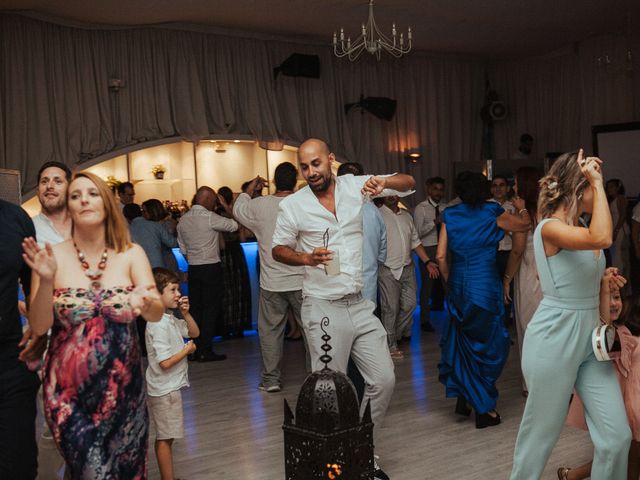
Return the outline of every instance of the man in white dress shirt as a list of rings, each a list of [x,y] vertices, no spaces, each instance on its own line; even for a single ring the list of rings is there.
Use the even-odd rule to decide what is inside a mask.
[[[293,164],[286,162],[276,166],[274,177],[276,191],[274,195],[254,197],[256,192],[261,191],[264,185],[263,180],[259,176],[249,182],[234,203],[233,214],[238,221],[254,233],[258,241],[260,265],[260,288],[259,297],[258,328],[263,364],[262,376],[258,389],[269,393],[281,391],[281,369],[283,353],[284,333],[290,307],[297,323],[301,328],[300,310],[302,302],[302,291],[303,267],[286,265],[274,260],[272,254],[272,241],[280,202],[293,193],[297,179],[297,169]]]
[[[362,411],[370,399],[372,419],[378,431],[390,401],[395,382],[394,368],[387,344],[386,331],[373,312],[376,304],[362,297],[362,206],[368,197],[398,194],[385,189],[404,191],[412,189],[415,184],[413,177],[401,174],[386,177],[345,175],[335,178],[330,167],[336,158],[324,141],[316,139],[308,139],[300,147],[297,154],[300,170],[308,185],[281,202],[273,242],[273,257],[278,261],[291,265],[305,266],[303,285],[302,323],[307,336],[313,370],[322,370],[321,354],[323,328],[331,337],[331,368],[346,373],[348,360],[351,355],[366,382]],[[380,469],[376,468],[375,478],[389,479]],[[324,316],[330,320],[329,326],[323,322]]]
[[[435,259],[441,222],[441,214],[444,209],[442,202],[446,180],[440,177],[433,177],[426,180],[427,196],[426,200],[418,204],[414,211],[414,221],[419,238],[429,258]],[[442,310],[444,301],[444,291],[440,279],[430,279],[425,265],[421,262],[420,271],[422,282],[420,294],[420,309],[421,327],[423,331],[431,332],[435,331],[430,321],[430,311]]]
[[[220,262],[219,233],[236,231],[238,227],[237,221],[213,213],[219,199],[212,188],[204,186],[197,190],[194,204],[190,210],[181,217],[177,227],[179,248],[189,263],[188,274],[188,284],[191,312],[200,330],[200,335],[196,340],[197,349],[194,358],[201,362],[224,360],[227,356],[215,354],[212,349],[212,340],[222,312],[223,271]]]
[[[135,195],[134,185],[130,182],[121,182],[117,187],[120,210],[124,209],[125,205],[134,203],[134,199]]]
[[[508,182],[506,177],[502,175],[494,175],[491,185],[491,191],[492,197],[489,201],[497,203],[501,205],[505,211],[515,215],[515,208],[512,202],[507,199],[509,188]],[[496,255],[496,266],[500,280],[503,279],[505,274],[509,256],[512,249],[512,236],[511,232],[506,232],[503,238],[498,245],[498,251]],[[505,307],[505,315],[504,319],[506,324],[510,323],[511,309]],[[513,284],[510,285],[510,297],[513,298]]]
[[[387,236],[387,256],[384,264],[380,265],[378,275],[378,283],[380,292],[381,318],[387,332],[389,349],[393,359],[401,359],[403,355],[402,350],[398,349],[398,342],[411,336],[412,319],[416,304],[417,289],[416,278],[412,255],[412,251],[415,251],[428,272],[429,277],[433,278],[438,276],[438,270],[435,261],[430,258],[420,240],[411,215],[404,209],[399,208],[397,196],[389,196],[385,198],[385,205],[379,209],[386,226]]]
[[[67,190],[72,174],[68,166],[60,162],[52,161],[42,165],[38,174],[37,196],[41,207],[41,212],[32,218],[36,231],[36,239],[40,247],[44,247],[45,242],[53,246],[71,237],[72,222],[67,207]]]

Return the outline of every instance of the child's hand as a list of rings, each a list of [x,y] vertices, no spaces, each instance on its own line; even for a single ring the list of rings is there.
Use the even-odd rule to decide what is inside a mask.
[[[188,354],[191,354],[195,352],[196,350],[196,346],[192,339],[191,340],[187,342],[184,347]]]
[[[187,296],[182,296],[179,300],[179,308],[181,312],[183,315],[189,313],[189,306],[190,308],[189,300]]]

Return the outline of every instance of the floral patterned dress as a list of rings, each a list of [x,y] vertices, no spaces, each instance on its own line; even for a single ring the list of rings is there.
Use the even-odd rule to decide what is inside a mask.
[[[133,312],[128,302],[128,295],[133,287],[115,287],[96,290],[77,288],[55,289],[54,294],[54,322],[51,341],[45,364],[44,385],[45,416],[73,479],[125,479],[130,480],[147,479],[147,452],[148,422],[141,360]]]

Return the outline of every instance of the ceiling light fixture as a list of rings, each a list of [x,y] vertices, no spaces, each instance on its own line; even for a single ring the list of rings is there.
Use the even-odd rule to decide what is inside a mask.
[[[383,34],[379,29],[375,21],[373,12],[374,0],[369,0],[369,14],[367,22],[362,24],[362,32],[358,39],[352,44],[350,36],[345,40],[344,30],[341,26],[339,36],[335,31],[333,35],[333,42],[334,54],[339,58],[347,56],[350,61],[355,61],[364,50],[375,56],[380,60],[382,49],[397,58],[410,52],[412,45],[412,34],[411,27],[408,28],[407,35],[407,43],[405,44],[404,34],[401,32],[398,39],[395,22],[392,25],[392,34],[390,38]]]

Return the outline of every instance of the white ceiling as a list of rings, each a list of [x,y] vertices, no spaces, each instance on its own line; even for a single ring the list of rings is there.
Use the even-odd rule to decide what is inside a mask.
[[[381,28],[390,30],[393,20],[402,32],[409,24],[414,32],[415,49],[435,52],[479,55],[496,58],[518,57],[543,54],[595,34],[633,31],[640,22],[640,0],[377,0],[375,7],[376,20]],[[172,22],[183,22],[293,37],[315,42],[330,42],[333,31],[341,26],[353,37],[367,17],[367,0],[0,0],[0,10],[29,10],[86,23],[117,25],[145,25]]]

